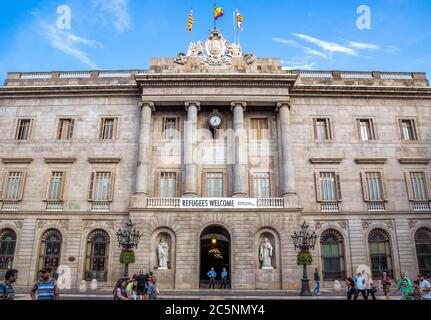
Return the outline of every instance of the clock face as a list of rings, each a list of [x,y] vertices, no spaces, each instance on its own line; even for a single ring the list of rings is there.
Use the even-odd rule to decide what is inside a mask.
[[[212,115],[211,117],[210,115],[209,121],[210,125],[214,128],[219,128],[221,126],[222,122],[222,117],[219,115]]]

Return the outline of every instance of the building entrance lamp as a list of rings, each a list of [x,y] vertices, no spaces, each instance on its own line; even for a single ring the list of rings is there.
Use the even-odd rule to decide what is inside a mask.
[[[128,267],[130,263],[135,263],[135,253],[133,249],[137,248],[142,235],[139,231],[134,228],[134,224],[130,219],[127,224],[127,228],[123,230],[124,229],[119,229],[116,234],[119,246],[122,250],[120,258],[120,262],[125,265],[124,276],[126,279],[128,276]]]

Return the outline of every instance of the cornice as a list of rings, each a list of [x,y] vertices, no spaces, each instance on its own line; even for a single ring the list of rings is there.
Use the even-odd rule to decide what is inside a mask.
[[[2,158],[2,162],[5,164],[29,164],[33,162],[33,158]]]
[[[50,164],[73,164],[76,160],[76,158],[45,158],[45,163]]]
[[[121,160],[121,158],[109,157],[103,157],[99,158],[89,158],[88,161],[93,164],[118,164]]]
[[[386,158],[356,158],[355,161],[358,164],[384,164],[386,163],[388,159]]]
[[[430,163],[431,159],[429,158],[400,158],[399,161],[402,164],[422,164],[426,165]]]
[[[310,158],[310,162],[313,164],[339,164],[345,159],[343,158]]]

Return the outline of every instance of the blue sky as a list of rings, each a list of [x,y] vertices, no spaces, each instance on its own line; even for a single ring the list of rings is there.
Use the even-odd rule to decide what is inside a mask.
[[[8,71],[44,71],[106,69],[147,69],[151,57],[173,57],[187,49],[189,36],[186,31],[189,12],[193,7],[195,22],[192,35],[194,40],[205,40],[213,23],[213,0],[49,0],[2,0],[0,14],[0,82],[4,80]],[[241,40],[244,51],[254,53],[259,57],[279,57],[287,69],[339,70],[424,71],[431,75],[431,0],[267,0],[263,1],[239,0],[218,0],[217,4],[224,8],[225,16],[217,23],[228,40],[233,40],[232,11],[238,8],[245,19]],[[71,8],[71,30],[61,30],[57,28],[57,7],[65,4]],[[357,24],[358,15],[357,8],[361,5],[368,5],[371,10],[371,29],[358,29]]]

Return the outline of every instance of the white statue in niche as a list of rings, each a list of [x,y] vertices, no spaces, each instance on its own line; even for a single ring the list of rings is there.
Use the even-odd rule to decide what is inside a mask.
[[[169,269],[168,268],[169,256],[169,246],[165,240],[164,238],[161,238],[160,242],[157,246],[157,253],[158,257],[159,265],[158,269],[165,270]]]
[[[262,263],[262,269],[265,270],[270,270],[274,269],[272,265],[273,248],[268,238],[265,237],[260,247],[260,260]]]

